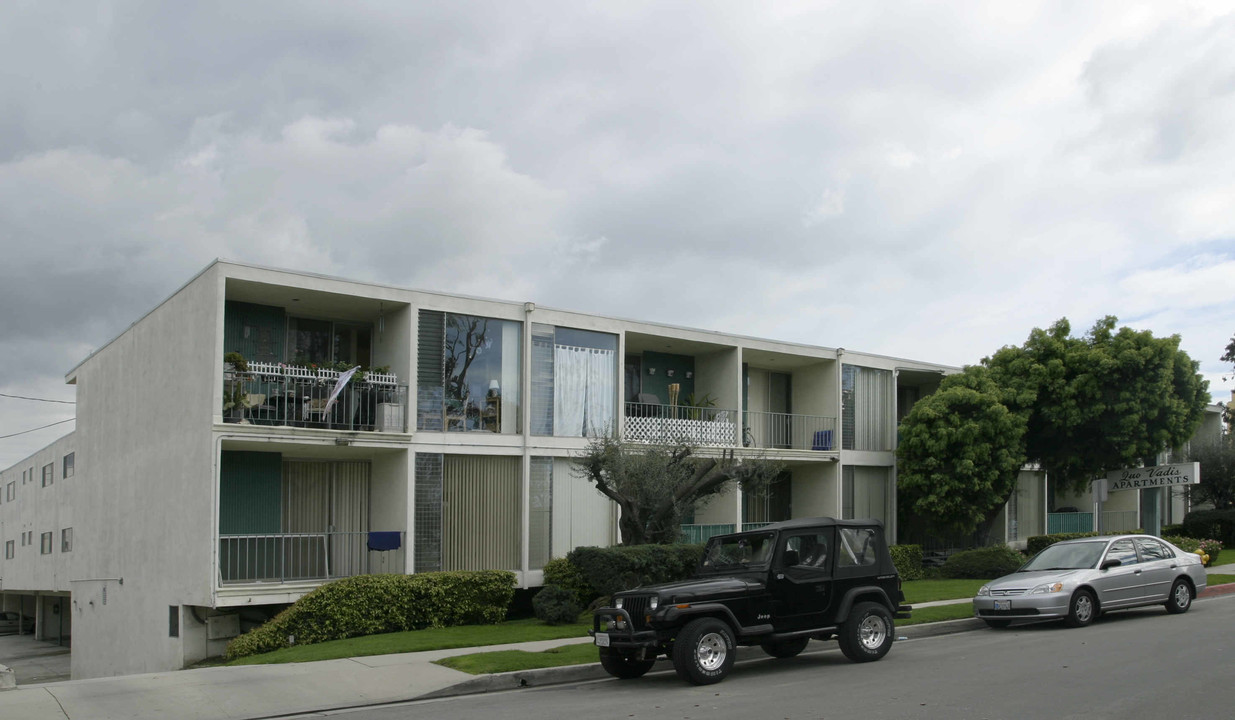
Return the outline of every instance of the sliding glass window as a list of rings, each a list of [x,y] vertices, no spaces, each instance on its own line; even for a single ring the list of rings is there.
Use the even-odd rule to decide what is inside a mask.
[[[842,368],[842,424],[843,450],[892,451],[893,405],[892,373],[888,370],[874,369],[845,364]]]
[[[617,335],[534,323],[532,327],[532,435],[571,437],[598,436],[612,431],[616,426],[618,365],[617,358]]]
[[[421,311],[418,347],[418,429],[454,432],[477,431],[510,434],[519,433],[520,408],[521,322],[428,311]]]

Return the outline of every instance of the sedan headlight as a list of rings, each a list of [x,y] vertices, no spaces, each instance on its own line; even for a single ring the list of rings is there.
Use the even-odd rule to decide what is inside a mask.
[[[1063,587],[1062,582],[1054,582],[1056,583],[1045,584],[1034,587],[1030,592],[1030,594],[1043,594],[1056,593],[1061,591]]]
[[[990,596],[990,589],[988,585],[984,585],[979,588],[977,592],[977,596]]]

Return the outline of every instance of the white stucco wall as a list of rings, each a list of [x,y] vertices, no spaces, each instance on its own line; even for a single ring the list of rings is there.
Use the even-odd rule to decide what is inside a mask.
[[[62,553],[62,529],[74,528],[73,549],[79,541],[74,516],[76,500],[85,469],[76,448],[76,433],[70,433],[4,471],[0,471],[0,592],[70,591],[73,572],[79,552]],[[64,456],[74,452],[74,476],[64,479]],[[52,464],[52,485],[42,486],[42,470],[47,464]],[[51,553],[42,553],[42,535],[51,532]],[[13,541],[14,558],[5,559],[5,543]],[[30,533],[30,544],[22,546],[22,533]],[[13,486],[14,498],[7,500],[10,482]],[[27,478],[23,484],[23,471]]]
[[[213,266],[77,368],[78,461],[89,480],[79,485],[75,552],[87,577],[73,579],[73,623],[76,634],[72,664],[75,679],[172,669],[183,665],[181,640],[168,637],[168,606],[186,604],[207,605],[211,603],[215,459],[211,429],[213,419],[222,413],[221,284],[217,266]]]

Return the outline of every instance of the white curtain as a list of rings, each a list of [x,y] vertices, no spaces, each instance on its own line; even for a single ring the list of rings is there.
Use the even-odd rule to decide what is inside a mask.
[[[588,353],[588,381],[586,407],[586,423],[585,434],[592,436],[599,436],[611,430],[614,423],[616,396],[616,355],[613,351],[592,349]]]
[[[589,371],[588,349],[557,345],[554,354],[554,435],[579,437],[583,434],[585,413],[587,408],[587,391]]]
[[[855,413],[855,449],[862,450],[882,451],[891,450],[892,408],[891,371],[860,368],[856,378],[855,387],[856,404]]]

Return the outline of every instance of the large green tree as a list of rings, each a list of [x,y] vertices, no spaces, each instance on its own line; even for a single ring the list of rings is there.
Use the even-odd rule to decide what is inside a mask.
[[[1066,317],[1045,330],[1035,328],[1021,347],[1004,347],[964,373],[944,379],[939,392],[920,401],[902,422],[898,477],[906,508],[930,519],[937,528],[965,532],[988,527],[1015,488],[1016,471],[1026,463],[1038,463],[1061,487],[1082,488],[1097,474],[1150,461],[1161,451],[1182,446],[1195,432],[1208,399],[1207,384],[1198,373],[1198,364],[1179,348],[1179,336],[1156,338],[1149,332],[1117,327],[1117,319],[1108,315],[1082,337],[1073,337]]]
[[[985,533],[1014,488],[1024,457],[1025,417],[1006,408],[1001,391],[984,366],[969,366],[962,373],[944,378],[938,391],[915,404],[903,422],[897,453],[899,462],[898,495],[902,504],[921,516],[932,518],[939,529],[965,534],[978,530]]]
[[[1117,319],[1110,315],[1100,320],[1082,337],[1073,337],[1066,317],[1046,330],[1034,329],[1023,347],[1005,347],[983,361],[1004,393],[1009,409],[1026,417],[1025,459],[1039,464],[1063,487],[1083,489],[1093,477],[1107,471],[1151,461],[1160,451],[1184,445],[1197,429],[1208,400],[1208,383],[1198,373],[1199,364],[1179,348],[1179,336],[1156,338],[1150,332],[1116,327]]]
[[[678,542],[681,519],[690,510],[737,483],[743,489],[753,490],[763,487],[776,478],[783,468],[782,464],[759,457],[736,458],[732,450],[717,456],[701,456],[698,447],[685,441],[666,446],[627,443],[611,436],[592,438],[586,449],[574,459],[576,476],[593,483],[598,491],[618,504],[620,510],[619,529],[622,543],[629,545]]]

